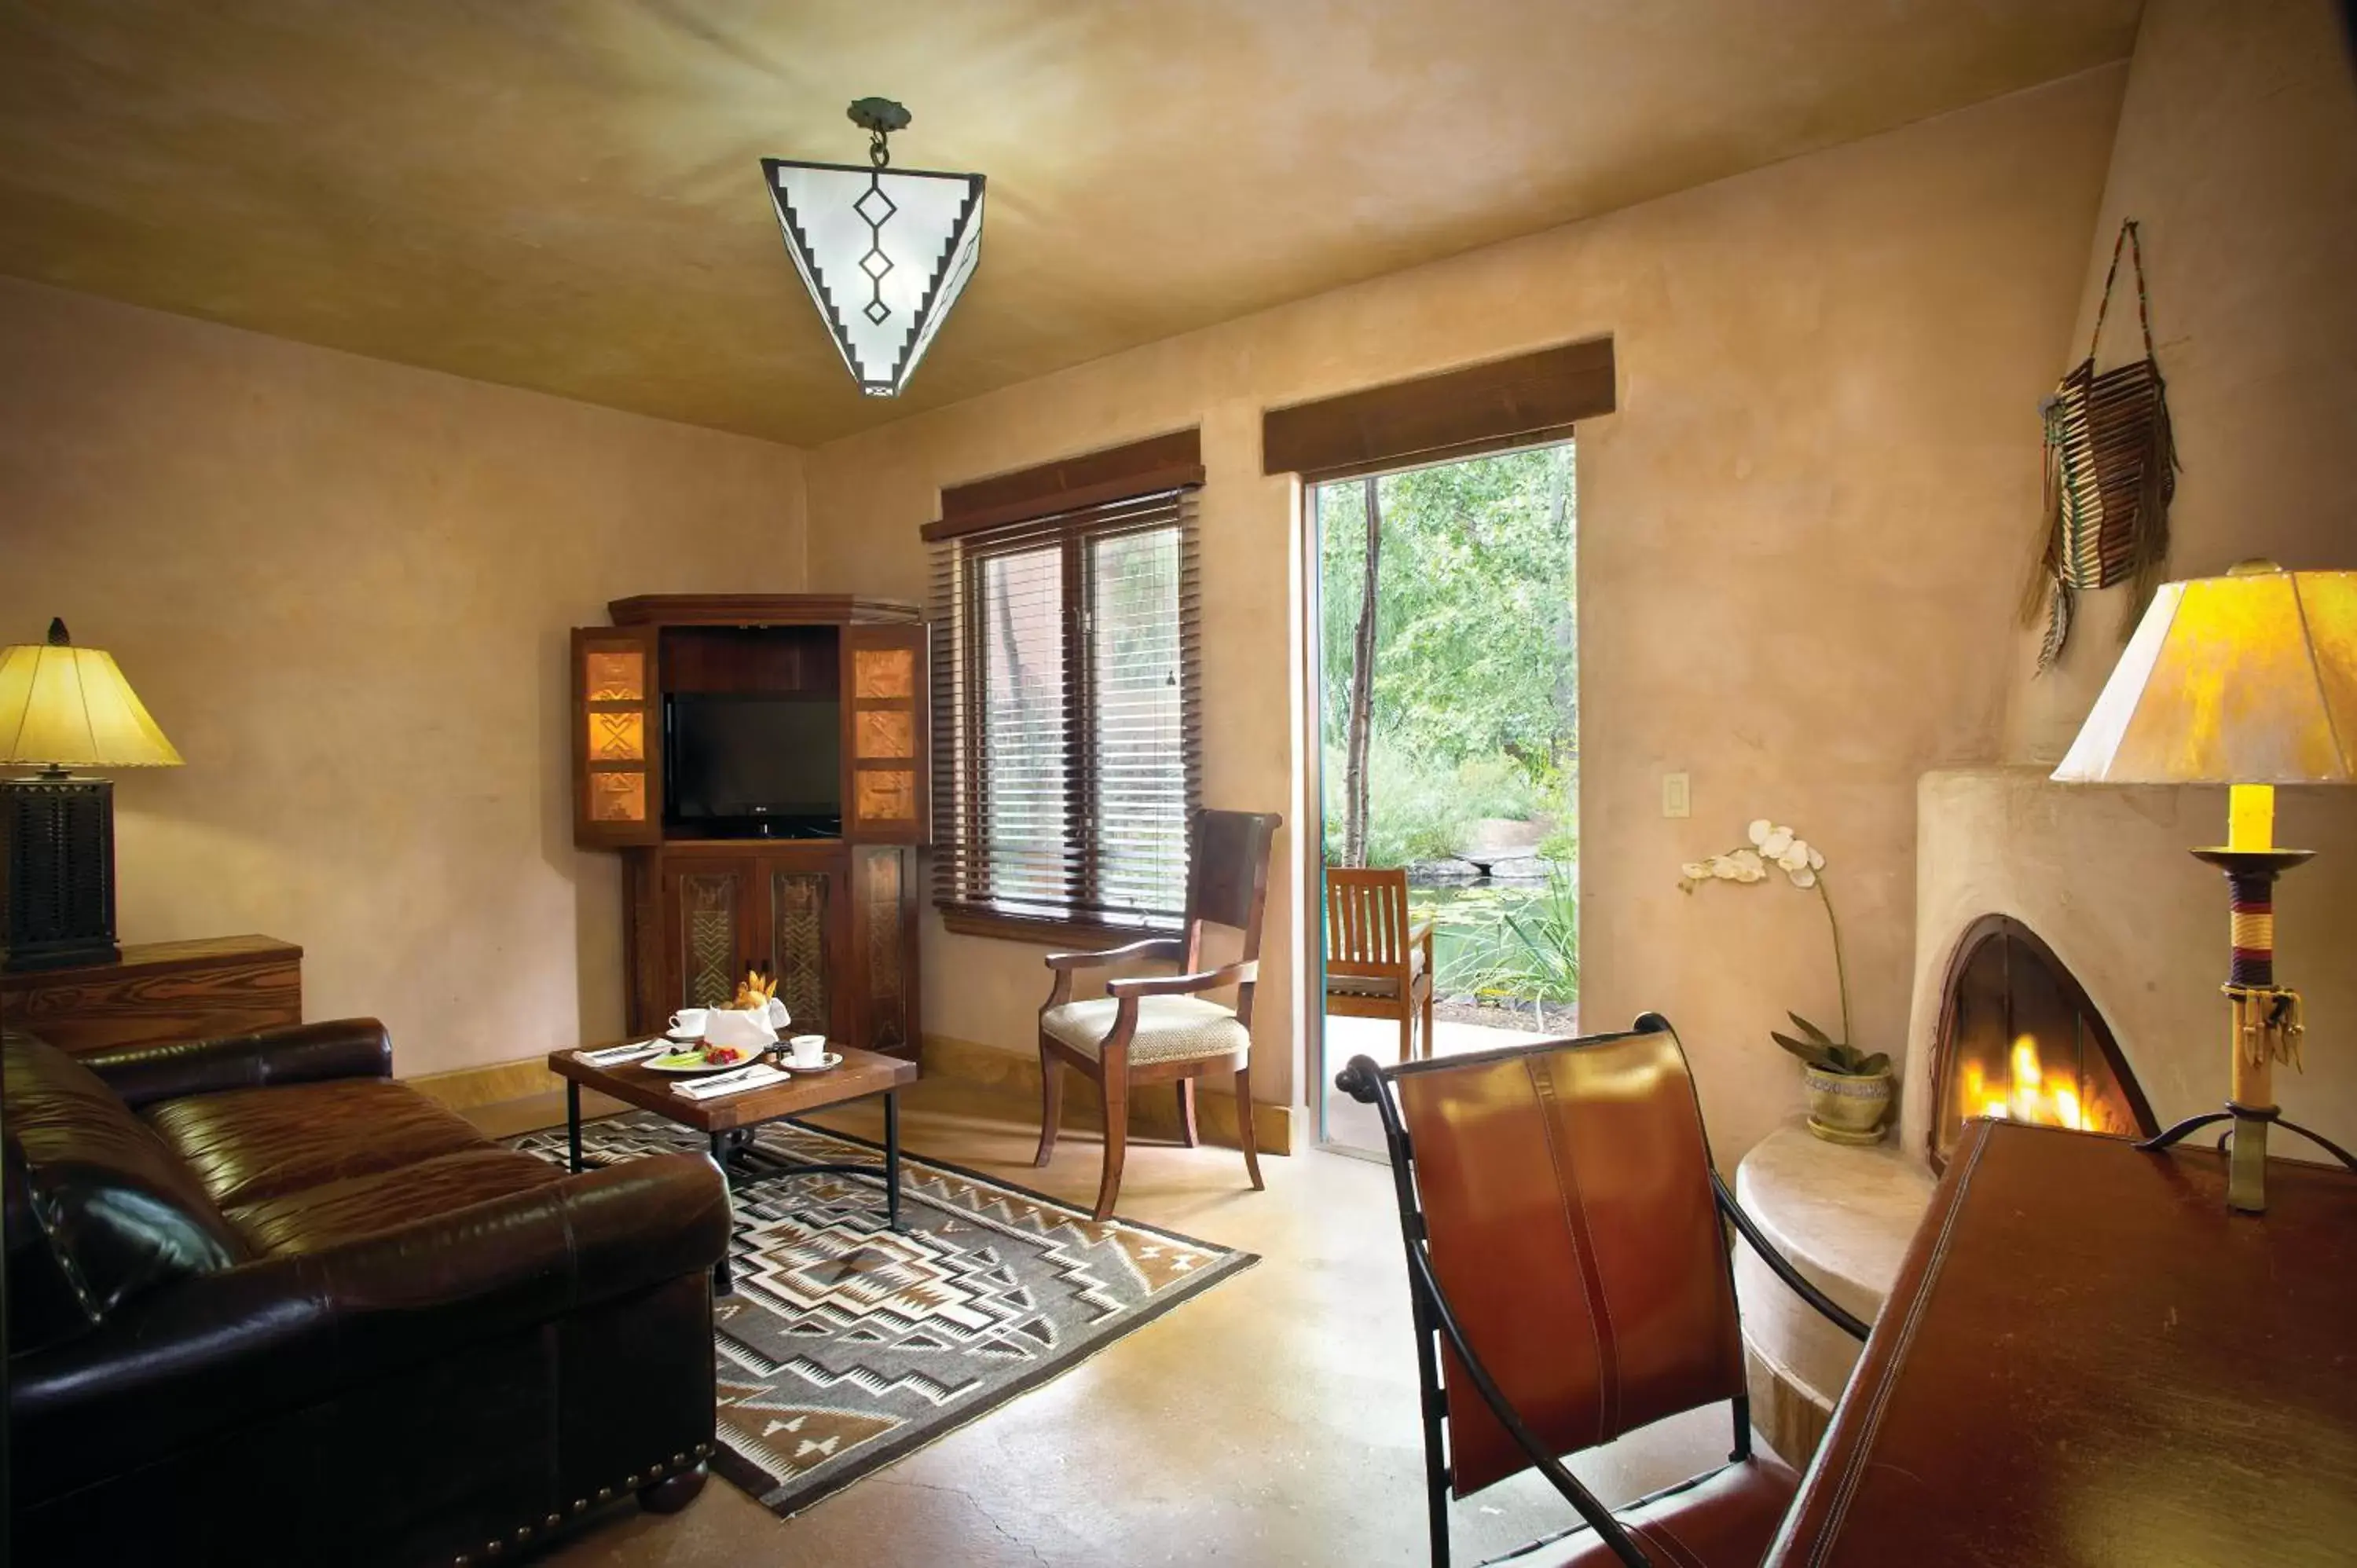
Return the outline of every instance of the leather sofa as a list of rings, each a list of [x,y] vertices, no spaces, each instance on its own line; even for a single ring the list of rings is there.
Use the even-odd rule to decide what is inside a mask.
[[[651,1157],[576,1176],[482,1138],[466,1122],[391,1078],[391,1042],[372,1019],[71,1058],[25,1035],[0,1041],[5,1077],[5,1221],[13,1543],[16,1563],[483,1563],[510,1560],[629,1493],[661,1509],[683,1506],[701,1486],[716,1428],[711,1271],[727,1242],[730,1213],[721,1176],[702,1155]]]

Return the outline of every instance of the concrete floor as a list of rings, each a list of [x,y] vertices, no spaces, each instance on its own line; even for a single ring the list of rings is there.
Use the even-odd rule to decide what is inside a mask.
[[[1387,1169],[1326,1152],[1263,1160],[1269,1190],[1251,1192],[1235,1150],[1132,1144],[1121,1205],[1123,1215],[1261,1254],[1263,1262],[1128,1336],[1057,1380],[784,1521],[716,1477],[689,1509],[668,1519],[620,1507],[540,1560],[571,1568],[732,1563],[878,1568],[882,1565],[1414,1564],[1427,1561],[1405,1267]],[[1049,1170],[1030,1169],[1038,1121],[1030,1102],[931,1079],[908,1090],[902,1125],[907,1146],[1076,1202],[1093,1196],[1101,1144],[1068,1129]],[[1623,1499],[1721,1462],[1729,1438],[1724,1406],[1664,1422],[1573,1466],[1609,1501]],[[1569,1508],[1528,1475],[1456,1506],[1458,1561],[1475,1563],[1570,1521]],[[544,1105],[481,1117],[504,1131],[548,1119]],[[830,1121],[874,1135],[881,1112],[855,1106]]]

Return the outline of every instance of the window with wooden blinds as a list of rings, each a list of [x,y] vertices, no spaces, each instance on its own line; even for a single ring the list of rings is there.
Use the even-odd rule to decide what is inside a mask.
[[[952,919],[971,916],[975,926],[1036,925],[1043,936],[1071,926],[1175,930],[1184,908],[1189,815],[1198,800],[1200,765],[1199,612],[1193,489],[1182,487],[935,538],[931,625],[934,714],[935,900]]]

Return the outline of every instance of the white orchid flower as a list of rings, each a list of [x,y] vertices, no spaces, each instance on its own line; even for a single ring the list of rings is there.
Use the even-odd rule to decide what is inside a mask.
[[[1789,872],[1809,868],[1810,846],[1803,841],[1794,838],[1782,852],[1773,856],[1780,867]]]
[[[1789,851],[1795,841],[1792,830],[1788,827],[1777,826],[1762,840],[1755,841],[1760,853],[1768,859],[1781,860]]]
[[[1713,875],[1711,867],[1706,862],[1688,862],[1680,866],[1682,880],[1691,883],[1698,883],[1710,878]]]
[[[1768,819],[1755,819],[1748,825],[1747,835],[1750,843],[1755,846],[1762,845],[1773,830],[1772,825]]]
[[[1818,879],[1815,871],[1804,865],[1797,869],[1787,867],[1789,877],[1794,886],[1803,889],[1815,887]]]
[[[1715,879],[1736,881],[1740,875],[1739,868],[1730,856],[1716,856],[1709,864],[1710,874]]]
[[[1766,874],[1765,864],[1760,854],[1757,850],[1744,849],[1736,852],[1728,857],[1735,869],[1735,879],[1743,883],[1755,883],[1764,878]]]
[[[1812,870],[1822,870],[1826,863],[1824,854],[1812,845],[1809,850],[1809,865]]]

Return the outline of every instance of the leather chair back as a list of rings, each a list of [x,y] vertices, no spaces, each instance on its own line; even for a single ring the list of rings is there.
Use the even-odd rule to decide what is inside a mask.
[[[1595,1445],[1673,1413],[1743,1395],[1746,1386],[1727,1246],[1715,1206],[1709,1152],[1686,1060],[1667,1028],[1419,1064],[1401,1070],[1393,1080],[1410,1144],[1433,1269],[1469,1342],[1526,1424],[1559,1455]],[[1452,1351],[1444,1354],[1452,1483],[1459,1498],[1530,1466],[1530,1461],[1481,1401]]]

